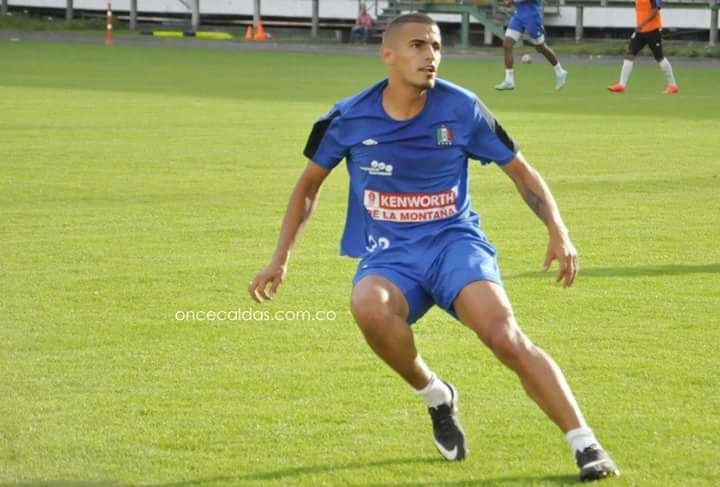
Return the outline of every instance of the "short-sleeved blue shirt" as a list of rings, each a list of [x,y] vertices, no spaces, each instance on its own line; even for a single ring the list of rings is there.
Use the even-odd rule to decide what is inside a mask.
[[[514,0],[515,10],[515,14],[521,17],[526,17],[536,15],[542,15],[542,8],[538,0]]]
[[[411,119],[400,121],[389,118],[382,106],[382,94],[387,84],[385,80],[351,97],[339,102],[315,124],[304,151],[308,158],[329,171],[346,158],[350,181],[347,217],[341,244],[341,254],[353,257],[363,257],[376,248],[410,244],[419,238],[451,228],[472,226],[479,229],[479,216],[471,209],[468,191],[468,159],[478,160],[485,164],[492,162],[502,165],[514,160],[518,147],[475,94],[440,78],[429,91],[422,111]]]

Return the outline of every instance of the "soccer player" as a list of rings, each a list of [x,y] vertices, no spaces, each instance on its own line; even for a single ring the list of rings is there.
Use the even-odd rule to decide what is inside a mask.
[[[514,44],[525,34],[529,42],[535,46],[536,51],[542,54],[555,69],[555,87],[558,91],[565,85],[568,73],[561,65],[554,51],[545,44],[542,8],[538,0],[506,0],[507,5],[515,3],[515,12],[511,19],[506,30],[504,42],[505,79],[494,87],[498,90],[511,90],[515,89],[513,50]]]
[[[497,163],[511,179],[526,202],[548,228],[549,240],[545,261],[546,270],[555,258],[560,262],[557,280],[570,287],[578,270],[578,257],[552,194],[538,172],[529,165],[510,136],[473,93],[436,77],[441,58],[441,37],[437,24],[425,14],[413,13],[395,18],[385,32],[380,54],[388,70],[388,78],[334,105],[313,127],[304,151],[309,161],[293,190],[272,260],[250,283],[247,291],[256,302],[272,299],[285,279],[291,248],[316,206],[321,185],[331,170],[346,158],[350,181],[348,212],[340,250],[346,255],[361,258],[353,283],[350,308],[369,346],[427,402],[437,449],[448,460],[464,460],[469,450],[458,417],[458,390],[433,372],[418,354],[410,325],[419,319],[436,304],[476,333],[503,363],[517,374],[527,393],[566,435],[583,481],[619,474],[617,469],[588,426],[558,365],[523,333],[516,320],[501,280],[494,247],[481,231],[479,215],[471,209],[468,188],[468,159]]]
[[[609,91],[617,93],[624,92],[630,77],[636,55],[647,44],[666,78],[667,85],[663,93],[674,94],[679,91],[673,72],[672,67],[668,60],[664,57],[662,47],[662,21],[660,12],[661,6],[661,0],[635,0],[636,28],[631,36],[621,71],[619,83],[608,86]]]

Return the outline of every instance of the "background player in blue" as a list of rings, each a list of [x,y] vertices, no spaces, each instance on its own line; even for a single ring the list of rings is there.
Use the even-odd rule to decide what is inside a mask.
[[[515,12],[510,21],[506,30],[504,42],[505,79],[494,88],[498,90],[511,90],[515,89],[513,50],[514,45],[524,33],[527,40],[535,46],[536,51],[544,55],[555,71],[555,88],[559,90],[565,85],[568,73],[562,67],[554,51],[545,44],[542,7],[539,0],[506,0],[507,4],[515,3]]]
[[[487,163],[494,161],[509,175],[523,198],[547,227],[550,236],[544,267],[559,260],[558,280],[570,287],[578,271],[577,255],[553,197],[542,178],[528,163],[494,117],[472,93],[436,77],[441,57],[441,36],[435,21],[423,14],[407,14],[392,21],[385,33],[380,55],[388,70],[388,79],[336,104],[313,128],[304,153],[310,159],[292,193],[273,258],[249,285],[248,292],[259,303],[274,296],[285,278],[291,249],[317,203],[320,188],[328,173],[345,158],[350,177],[347,221],[341,244],[342,253],[360,258],[351,297],[351,312],[371,348],[426,401],[432,421],[435,446],[447,460],[463,460],[468,452],[465,435],[458,420],[458,391],[436,375],[417,353],[411,327],[433,304],[442,307],[477,334],[503,364],[515,371],[528,394],[566,435],[584,481],[614,475],[619,472],[586,423],[558,365],[521,331],[501,282],[494,249],[482,233],[478,215],[470,208],[467,179],[469,157]]]

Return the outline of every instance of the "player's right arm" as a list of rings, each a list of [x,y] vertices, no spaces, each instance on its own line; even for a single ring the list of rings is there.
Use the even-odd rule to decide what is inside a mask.
[[[310,160],[293,189],[283,221],[274,254],[269,264],[255,276],[249,285],[248,291],[252,299],[259,303],[273,298],[286,276],[288,263],[291,251],[299,235],[316,207],[320,191],[320,187],[330,171],[324,168]],[[271,285],[268,291],[267,285]]]

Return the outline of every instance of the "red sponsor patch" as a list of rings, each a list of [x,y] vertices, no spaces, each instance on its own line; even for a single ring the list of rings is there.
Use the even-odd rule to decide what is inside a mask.
[[[457,213],[456,203],[457,199],[457,191],[455,187],[441,192],[433,193],[387,193],[378,191],[364,190],[364,205],[371,218],[382,221],[411,222],[430,221],[444,219]]]

